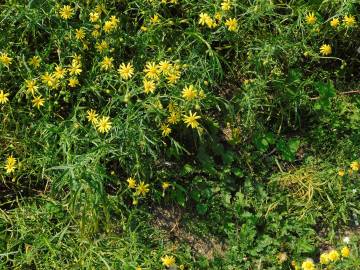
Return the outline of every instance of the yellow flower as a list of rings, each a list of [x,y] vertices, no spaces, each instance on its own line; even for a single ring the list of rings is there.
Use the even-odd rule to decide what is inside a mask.
[[[96,124],[98,121],[97,116],[98,118],[98,115],[95,110],[91,109],[92,110],[88,110],[87,113],[87,117],[88,121],[95,125],[96,125]]]
[[[166,60],[162,61],[160,61],[158,66],[159,66],[160,71],[165,75],[171,74],[170,73],[171,67],[172,67],[171,63],[170,63]]]
[[[11,155],[7,157],[4,168],[5,168],[6,172],[6,173],[10,173],[14,172],[14,171],[16,167],[16,158],[15,158]]]
[[[81,40],[85,38],[85,33],[84,29],[80,28],[81,29],[76,29],[75,32],[75,36],[77,40]]]
[[[96,29],[92,31],[91,35],[95,38],[99,37],[100,36],[100,32]]]
[[[168,116],[167,121],[171,124],[176,124],[179,120],[179,115],[180,117],[179,113],[178,113],[174,111],[170,113],[170,116]]]
[[[316,24],[315,23],[317,19],[315,16],[314,12],[309,13],[306,17],[306,22],[310,25]]]
[[[187,117],[185,114],[184,119],[184,123],[187,124],[187,127],[192,126],[190,127],[195,128],[199,126],[199,122],[198,124],[197,119],[200,119],[201,117],[196,115],[196,111],[193,115],[191,111],[189,111],[189,115]]]
[[[148,193],[149,191],[149,184],[145,184],[144,182],[140,182],[136,188],[136,194],[139,195],[145,196],[147,192]]]
[[[98,120],[96,124],[97,128],[100,133],[108,133],[112,126],[111,120],[110,122],[110,117],[106,116],[104,116]]]
[[[110,32],[113,28],[113,23],[112,25],[111,21],[106,21],[104,24],[103,28],[106,33]]]
[[[55,69],[54,73],[53,71],[53,76],[57,79],[61,79],[65,77],[66,73],[66,69],[60,66],[56,66]],[[73,70],[73,74],[75,72],[76,74],[76,70]],[[80,68],[80,72],[77,73],[80,73],[81,71],[81,70]]]
[[[113,60],[115,60],[111,57],[109,57],[105,56],[101,63],[101,69],[103,69],[107,71],[108,70],[112,68],[113,68]]]
[[[350,15],[346,15],[343,20],[344,24],[348,27],[354,26],[356,22],[356,20],[354,16]]]
[[[168,84],[175,84],[180,78],[180,74],[182,74],[178,71],[174,71],[172,72],[167,76],[167,80]]]
[[[166,137],[167,136],[171,133],[172,130],[171,129],[168,124],[163,124],[160,129],[162,130],[162,136]]]
[[[360,165],[358,161],[355,161],[351,162],[350,166],[353,171],[358,171],[360,167]]]
[[[0,90],[0,104],[4,104],[8,102],[10,100],[8,99],[9,93],[4,93],[4,91],[2,90]]]
[[[144,70],[145,74],[146,73],[145,77],[152,79],[158,79],[159,72],[159,68],[157,64],[154,62],[148,62],[145,67]]]
[[[38,109],[42,106],[43,106],[45,101],[41,96],[41,95],[37,97],[34,97],[33,101],[32,99],[33,106],[38,108]]]
[[[175,257],[173,256],[169,256],[167,255],[161,258],[162,264],[166,267],[170,267],[174,265],[175,263]]]
[[[42,82],[46,85],[50,87],[54,87],[55,86],[57,82],[55,77],[51,74],[50,75],[47,71],[45,74],[41,76],[42,80]]]
[[[231,3],[230,0],[224,0],[221,4],[221,9],[225,11],[229,11],[231,7]]]
[[[104,50],[108,49],[109,45],[108,44],[105,40],[102,40],[101,43],[99,43],[97,42],[95,46],[98,51],[98,52],[102,53]]]
[[[79,75],[82,71],[81,67],[81,63],[77,60],[73,59],[71,66],[68,70],[69,70],[70,75]]]
[[[68,5],[64,5],[60,10],[60,13],[59,11],[61,18],[62,18],[66,20],[70,19],[73,15],[73,11],[72,7]]]
[[[213,23],[211,17],[206,13],[200,13],[199,18],[199,24],[202,25],[208,25],[206,26],[211,27]]]
[[[132,189],[136,188],[137,184],[136,186],[136,180],[134,178],[130,177],[126,180],[128,183],[128,187]]]
[[[335,28],[338,26],[339,26],[340,22],[339,18],[334,18],[330,21],[330,25]]]
[[[25,80],[25,85],[27,89],[27,92],[31,93],[33,96],[35,93],[35,92],[38,88],[38,86],[36,86],[36,80]]]
[[[232,19],[227,19],[225,23],[225,24],[228,28],[229,31],[236,31],[238,26],[237,21],[235,18],[230,18]]]
[[[341,251],[341,255],[344,257],[349,257],[350,255],[350,249],[346,246],[342,248]]]
[[[182,97],[188,101],[190,101],[197,97],[197,92],[193,85],[189,85],[191,86],[186,86],[182,91]]]
[[[325,56],[328,55],[330,55],[332,53],[332,49],[330,45],[326,44],[323,44],[320,48],[320,53]]]
[[[89,17],[90,22],[97,22],[100,16],[101,15],[97,12],[91,12],[89,15],[90,19]]]
[[[110,20],[113,26],[113,28],[116,28],[118,26],[119,20],[116,16],[112,16],[111,15]]]
[[[143,82],[144,87],[144,91],[146,94],[150,93],[154,93],[156,86],[154,81],[150,80],[149,81],[145,79]]]
[[[79,84],[79,80],[75,77],[71,77],[70,79],[69,77],[68,85],[73,88],[77,86]]]
[[[141,26],[140,30],[143,32],[146,32],[148,30],[146,26]]]
[[[157,24],[160,20],[158,15],[156,13],[154,16],[150,18],[150,22],[153,24]]]
[[[308,259],[302,263],[302,269],[305,270],[315,270],[315,266],[312,260]]]
[[[338,251],[334,250],[331,250],[328,254],[330,261],[337,261],[339,258],[340,257]]]
[[[30,59],[29,59],[28,63],[34,67],[37,68],[41,65],[40,64],[41,60],[39,56],[34,56]]]
[[[142,270],[142,268],[140,267],[136,267],[136,269],[134,270]]]
[[[171,185],[169,182],[163,182],[162,185],[163,190],[164,190],[168,189]]]
[[[342,177],[345,175],[345,171],[342,169],[341,168],[338,172],[338,174],[341,178]]]
[[[322,253],[320,256],[320,264],[324,264],[325,265],[329,263],[330,261],[328,253]]]
[[[138,205],[138,201],[139,203],[138,199],[133,199],[132,205],[133,204],[134,205]]]
[[[7,53],[1,53],[0,56],[0,62],[4,65],[8,67],[11,63],[13,59],[14,58],[9,57]]]
[[[124,63],[122,63],[119,68],[118,71],[118,72],[122,79],[126,80],[130,79],[133,75],[134,74],[134,70],[133,66],[129,63],[127,65]]]

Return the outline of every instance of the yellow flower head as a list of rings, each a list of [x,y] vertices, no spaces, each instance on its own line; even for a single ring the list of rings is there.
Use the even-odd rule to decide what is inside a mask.
[[[96,124],[96,126],[99,132],[101,133],[105,133],[109,132],[112,126],[112,124],[110,120],[110,117],[106,116],[104,116],[98,120]]]
[[[320,53],[325,56],[330,55],[332,53],[332,49],[330,45],[328,44],[323,44],[320,48]]]
[[[122,79],[126,80],[130,79],[133,75],[134,73],[134,69],[132,65],[133,64],[128,63],[127,65],[124,63],[122,63],[119,68],[118,71],[119,74]]]
[[[342,169],[341,168],[338,172],[338,174],[341,178],[342,177],[345,175],[345,171]]]
[[[325,265],[329,263],[330,262],[329,255],[329,254],[325,252],[326,253],[322,253],[320,256],[320,264],[324,264]]]
[[[340,22],[339,18],[334,18],[330,21],[330,25],[335,28],[339,26]]]
[[[174,265],[176,261],[174,256],[169,256],[167,255],[161,258],[162,264],[166,267],[170,267]]]
[[[160,20],[159,15],[155,14],[154,16],[150,18],[150,22],[153,24],[157,24]]]
[[[105,56],[101,62],[100,65],[101,63],[101,69],[106,70],[106,71],[112,68],[113,68],[114,64],[113,66],[113,60],[115,60],[111,57],[109,57]]]
[[[188,126],[186,127],[192,126],[190,127],[195,128],[199,126],[199,124],[197,120],[198,119],[202,118],[201,117],[196,115],[196,111],[193,115],[191,111],[189,111],[189,115],[187,117],[185,114],[184,119],[184,123]]]
[[[73,11],[72,7],[68,5],[64,5],[60,10],[59,13],[61,17],[62,18],[66,20],[70,19],[73,15]]]
[[[310,25],[316,24],[315,23],[317,19],[314,13],[315,12],[313,12],[309,13],[306,17],[306,22]]]
[[[38,56],[33,56],[33,57],[29,59],[28,63],[34,67],[37,68],[40,66],[41,58]]]
[[[172,111],[168,117],[167,119],[168,123],[172,124],[176,124],[180,119],[178,118],[180,118],[180,114],[178,112]]]
[[[160,71],[158,65],[154,62],[148,62],[145,67],[144,70],[146,79],[147,78],[154,79],[154,80],[158,79]]]
[[[45,99],[40,96],[36,96],[38,97],[34,97],[33,101],[32,99],[33,106],[37,108],[38,109],[42,106],[44,105]]]
[[[305,260],[302,264],[302,269],[305,270],[315,270],[315,266],[313,261],[310,259]]]
[[[155,82],[151,80],[146,80],[146,78],[143,82],[144,87],[144,91],[146,94],[153,93],[154,93],[156,87]]]
[[[355,25],[356,24],[356,20],[354,16],[350,15],[346,15],[343,20],[343,21],[345,25],[345,26],[350,27]]]
[[[344,257],[349,257],[350,255],[350,249],[346,246],[342,248],[341,251],[341,255]]]
[[[4,65],[8,67],[11,63],[13,59],[14,58],[9,57],[7,53],[1,53],[0,56],[0,62]]]
[[[193,85],[189,85],[191,86],[186,86],[182,91],[182,97],[188,101],[190,101],[197,97],[197,92]]]
[[[100,16],[100,13],[96,12],[92,12],[89,14],[89,18],[90,22],[94,22],[93,23],[97,22]]]
[[[10,100],[8,99],[9,93],[4,93],[4,91],[2,90],[0,90],[0,104],[4,104],[8,102]]]
[[[163,190],[164,190],[168,189],[171,185],[169,182],[163,182],[162,185]]]
[[[136,195],[145,196],[149,191],[149,184],[145,184],[142,180],[142,182],[140,182],[136,188]]]
[[[160,61],[158,66],[159,66],[160,71],[165,75],[171,74],[170,73],[172,66],[170,62],[166,60],[162,61]]]
[[[160,128],[162,132],[162,136],[166,137],[167,136],[171,133],[172,130],[171,129],[168,124],[164,124],[160,126],[162,127]]]
[[[136,185],[136,180],[134,178],[130,177],[126,180],[128,183],[128,187],[132,189],[136,188],[137,184]]]
[[[328,254],[330,261],[335,261],[339,260],[340,256],[338,252],[339,251],[333,250],[331,250]]]
[[[16,167],[15,164],[16,166],[16,158],[15,158],[11,155],[7,157],[4,168],[5,168],[6,172],[6,173],[10,173],[14,172],[14,171]]]
[[[224,0],[221,4],[221,9],[224,11],[229,11],[231,7],[231,1],[229,0]]]
[[[360,167],[360,163],[358,161],[355,161],[351,162],[350,166],[353,171],[358,171]]]
[[[79,84],[79,80],[75,77],[71,77],[70,79],[69,77],[68,85],[73,88],[77,86]]]
[[[83,28],[78,28],[80,29],[76,29],[75,32],[75,36],[77,40],[81,40],[85,38],[85,32]]]
[[[55,69],[54,73],[53,71],[53,76],[57,79],[61,79],[65,77],[67,70],[61,66],[56,66]]]
[[[228,28],[229,31],[235,31],[233,32],[237,31],[238,25],[237,20],[234,18],[230,18],[232,19],[227,19],[225,23],[225,24]]]
[[[98,121],[98,115],[95,110],[91,109],[92,110],[88,110],[87,113],[87,117],[88,121],[95,125]]]
[[[27,92],[32,94],[33,96],[38,88],[38,86],[36,86],[36,80],[25,80],[25,87],[27,88]]]

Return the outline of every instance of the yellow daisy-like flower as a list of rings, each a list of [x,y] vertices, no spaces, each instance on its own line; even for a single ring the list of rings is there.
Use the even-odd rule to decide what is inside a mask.
[[[154,93],[156,87],[155,82],[151,80],[146,80],[146,78],[143,82],[144,87],[144,91],[146,94],[153,93]]]
[[[78,61],[74,59],[73,60],[70,68],[68,68],[68,70],[71,76],[76,75],[74,76],[80,75],[80,74],[82,71],[81,67],[81,63]]]
[[[160,129],[161,129],[162,133],[162,136],[166,137],[167,136],[171,133],[172,130],[171,129],[168,124],[163,124]]]
[[[358,161],[355,161],[351,162],[350,166],[353,171],[358,171],[360,167],[360,165]]]
[[[230,18],[232,19],[227,19],[225,23],[225,24],[228,28],[229,31],[235,31],[233,32],[237,31],[238,24],[236,19],[234,18]]]
[[[169,256],[167,255],[161,258],[162,264],[166,267],[170,267],[174,265],[176,261],[174,256]]]
[[[45,74],[41,76],[42,82],[46,85],[50,87],[53,87],[56,83],[56,79],[53,75],[48,73],[47,71]]]
[[[333,250],[331,250],[328,254],[330,261],[335,261],[339,260],[340,256],[338,252],[339,251]]]
[[[176,124],[180,119],[180,114],[174,111],[172,112],[171,112],[167,119],[167,121],[171,124]]]
[[[81,40],[85,38],[85,32],[83,28],[79,28],[81,29],[76,29],[75,32],[75,36],[77,40]]]
[[[154,16],[150,18],[150,22],[153,24],[157,24],[160,20],[159,15],[155,14]]]
[[[98,21],[100,16],[101,15],[97,12],[92,12],[89,14],[89,18],[90,22],[93,22],[94,23]]]
[[[136,188],[136,194],[141,196],[145,196],[150,190],[149,189],[149,184],[145,184],[143,181],[139,183]]]
[[[32,94],[33,96],[38,88],[38,86],[36,86],[36,80],[25,80],[25,87],[27,88],[27,92]]]
[[[136,182],[136,180],[134,178],[130,177],[126,180],[128,183],[128,187],[131,189],[135,189],[137,185]]]
[[[305,261],[302,264],[302,269],[305,270],[315,270],[315,265],[313,261],[309,259]]]
[[[33,101],[32,99],[33,106],[37,108],[38,109],[42,106],[44,105],[45,99],[42,98],[41,95],[37,97],[34,97]]]
[[[342,169],[341,168],[338,172],[338,174],[341,178],[342,177],[345,175],[345,171]]]
[[[191,86],[186,86],[182,91],[182,97],[188,101],[190,101],[197,97],[197,92],[193,85],[189,85]]]
[[[102,60],[100,64],[101,64],[101,68],[102,70],[106,70],[106,71],[114,67],[113,62],[114,59],[111,57],[109,57],[105,56],[103,60]]]
[[[328,44],[323,44],[320,48],[320,53],[325,56],[330,55],[332,53],[332,49],[330,45]]]
[[[0,90],[0,104],[4,104],[8,102],[10,100],[8,99],[9,93],[4,93],[4,91],[2,90]]]
[[[341,251],[341,255],[344,257],[349,257],[350,255],[350,249],[346,246],[342,248]]]
[[[7,53],[1,53],[0,56],[0,62],[4,65],[8,67],[12,62],[13,58],[9,57]]]
[[[200,13],[199,18],[199,24],[204,26],[205,25],[210,26],[208,25],[212,25],[212,20],[210,16],[206,13]]]
[[[168,84],[171,84],[172,85],[176,83],[180,78],[181,72],[179,71],[174,71],[172,72],[168,75],[166,79],[167,79]]]
[[[101,43],[99,43],[97,42],[95,46],[98,52],[102,53],[104,51],[109,48],[109,47],[108,43],[104,40],[102,40]]]
[[[107,33],[113,30],[114,27],[111,21],[106,21],[104,24],[103,28],[106,33]]]
[[[66,20],[70,19],[73,15],[73,11],[72,7],[68,5],[64,5],[60,10],[59,13],[61,17],[62,18]]]
[[[69,77],[68,84],[69,86],[73,88],[77,86],[78,84],[79,86],[79,79],[78,81],[77,77],[71,77],[70,79]]]
[[[320,256],[320,264],[324,264],[325,265],[329,263],[330,261],[328,253],[324,252],[326,253],[322,253]]]
[[[162,185],[163,190],[164,190],[168,189],[171,185],[169,182],[163,182]]]
[[[306,17],[306,22],[310,25],[311,25],[315,24],[317,19],[314,13],[315,12],[313,12],[309,13]]]
[[[127,80],[131,78],[132,77],[134,73],[134,69],[132,65],[133,64],[127,63],[129,64],[122,63],[119,68],[118,71],[119,74],[122,79]]]
[[[343,21],[345,25],[345,26],[350,27],[355,25],[356,24],[356,20],[354,16],[350,15],[346,15],[346,17],[345,15]]]
[[[105,133],[109,132],[112,126],[112,124],[110,120],[110,117],[106,116],[104,116],[98,120],[96,124],[97,128],[100,133]]]
[[[169,61],[165,60],[164,61],[160,61],[158,66],[159,66],[160,71],[165,75],[171,74],[170,73],[172,67],[172,65]]]
[[[145,68],[144,67],[145,77],[152,79],[158,79],[160,71],[158,65],[154,62],[147,62]]]
[[[65,77],[67,70],[61,66],[56,66],[55,69],[54,73],[53,71],[53,76],[57,79],[61,79]],[[73,73],[80,73],[81,71],[81,70],[80,68],[80,72],[76,72],[76,70],[73,70]]]
[[[221,4],[221,9],[224,11],[229,11],[231,8],[231,1],[229,0],[224,0]]]
[[[334,27],[335,28],[339,26],[340,22],[339,18],[333,18],[330,22],[331,27]]]
[[[87,115],[86,117],[88,120],[90,122],[95,125],[96,125],[96,124],[98,121],[98,114],[95,112],[97,111],[92,109],[87,111]]]
[[[189,115],[187,116],[185,115],[183,120],[184,122],[187,126],[187,127],[191,126],[192,128],[196,128],[200,125],[199,124],[197,120],[201,118],[200,116],[196,115],[196,111],[193,115],[191,111],[189,111]]]
[[[32,66],[36,68],[40,67],[41,58],[38,56],[33,56],[33,57],[29,59],[28,63]]]
[[[7,157],[4,168],[6,171],[6,173],[10,173],[14,172],[14,171],[16,167],[16,158],[15,158],[11,155]]]

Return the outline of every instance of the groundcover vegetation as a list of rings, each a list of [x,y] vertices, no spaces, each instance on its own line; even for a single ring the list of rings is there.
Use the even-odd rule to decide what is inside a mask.
[[[359,0],[106,0],[93,1],[2,0],[0,7],[0,269],[235,269],[360,269],[360,26]]]

